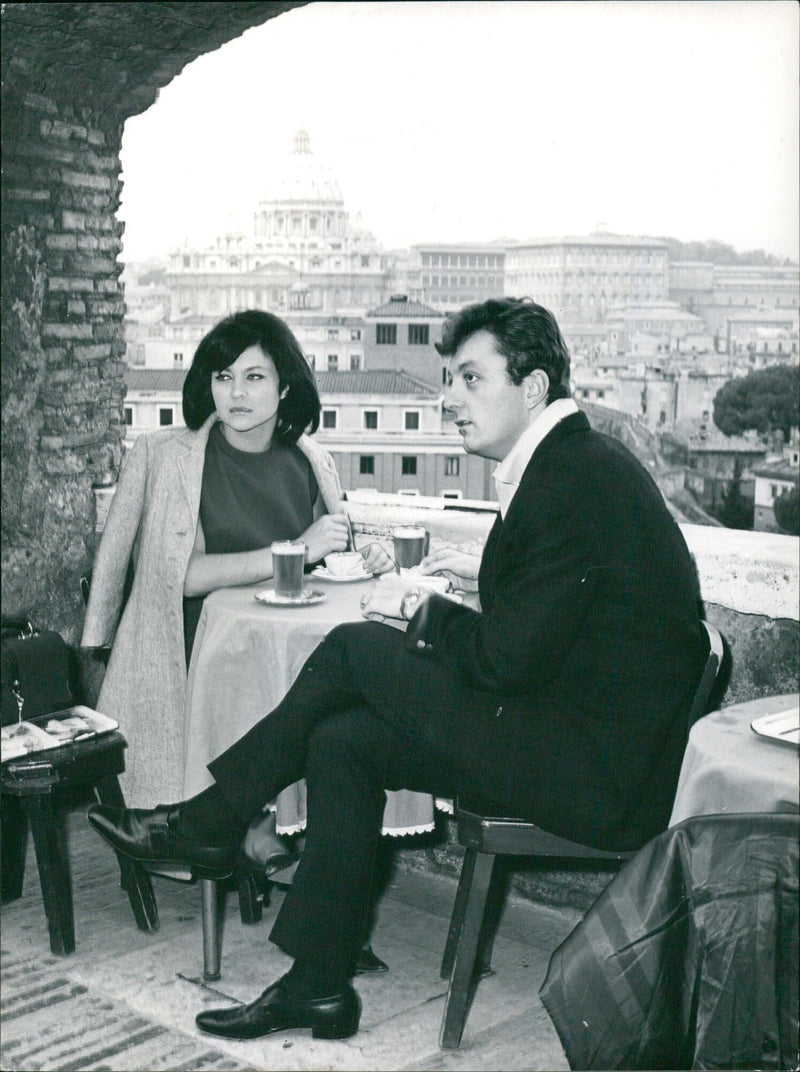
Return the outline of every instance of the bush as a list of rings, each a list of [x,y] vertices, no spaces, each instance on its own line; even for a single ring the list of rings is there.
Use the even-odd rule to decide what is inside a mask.
[[[724,384],[715,395],[713,406],[713,417],[715,425],[726,435],[737,435],[749,430],[765,434],[778,430],[782,431],[785,441],[789,441],[790,429],[800,424],[800,367],[786,365],[776,365],[752,373]]]
[[[781,530],[787,534],[800,535],[800,493],[797,487],[783,493],[775,499],[773,506],[776,520]]]

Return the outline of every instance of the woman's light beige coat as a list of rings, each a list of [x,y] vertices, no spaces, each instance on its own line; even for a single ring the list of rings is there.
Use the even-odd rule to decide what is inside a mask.
[[[128,742],[125,774],[120,778],[128,807],[147,807],[180,799],[183,778],[186,672],[183,631],[183,585],[196,534],[207,437],[217,415],[212,415],[199,430],[165,430],[139,436],[125,462],[94,563],[90,594],[82,640],[83,647],[113,645],[97,708],[117,721]],[[338,477],[330,454],[305,435],[297,444],[310,461],[328,512],[340,510],[342,496]],[[127,565],[133,554],[136,571],[129,599],[120,618]]]

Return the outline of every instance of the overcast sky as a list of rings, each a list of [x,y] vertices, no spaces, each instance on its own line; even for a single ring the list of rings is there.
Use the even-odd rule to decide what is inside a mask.
[[[124,260],[162,255],[185,238],[204,241],[233,223],[248,227],[253,209],[291,149],[293,133],[304,124],[315,154],[332,168],[352,218],[358,212],[383,246],[406,246],[419,241],[463,241],[589,233],[599,226],[620,233],[727,241],[741,251],[756,248],[797,260],[799,237],[798,5],[792,0],[634,0],[630,2],[495,2],[317,3],[288,12],[196,61],[162,91],[154,107],[127,122],[123,142]]]

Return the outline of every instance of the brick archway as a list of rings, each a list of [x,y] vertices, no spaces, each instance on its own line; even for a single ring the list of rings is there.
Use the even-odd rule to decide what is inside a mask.
[[[56,628],[72,641],[77,640],[82,616],[78,580],[90,564],[94,549],[94,501],[91,485],[102,472],[118,470],[124,433],[121,409],[124,392],[124,294],[119,278],[122,225],[116,218],[121,189],[119,155],[124,121],[153,105],[158,94],[190,61],[305,1],[290,2],[191,3],[12,3],[3,5],[2,370],[2,579],[4,614],[29,617],[38,625]]]

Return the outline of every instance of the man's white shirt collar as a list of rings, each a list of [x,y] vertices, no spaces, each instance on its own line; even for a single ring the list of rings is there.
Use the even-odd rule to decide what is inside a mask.
[[[519,438],[508,454],[496,467],[493,474],[501,515],[504,519],[527,466],[538,446],[560,421],[580,410],[572,398],[558,399],[546,407],[533,423]]]

